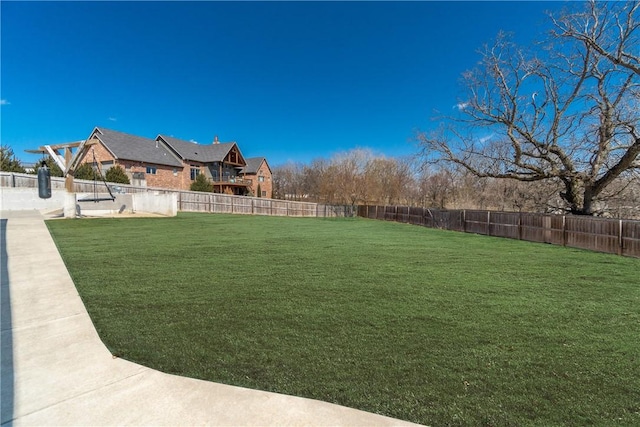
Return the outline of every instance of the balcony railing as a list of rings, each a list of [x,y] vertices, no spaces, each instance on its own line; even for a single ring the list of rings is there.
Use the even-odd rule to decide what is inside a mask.
[[[244,185],[249,186],[251,185],[252,181],[250,180],[244,179],[237,177],[234,178],[230,177],[219,177],[217,178],[213,178],[212,180],[214,184]]]

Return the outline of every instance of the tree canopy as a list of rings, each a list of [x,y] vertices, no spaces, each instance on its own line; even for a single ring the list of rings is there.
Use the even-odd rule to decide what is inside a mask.
[[[91,163],[83,163],[77,167],[73,172],[73,176],[77,179],[90,180],[99,179],[101,178],[99,174]]]

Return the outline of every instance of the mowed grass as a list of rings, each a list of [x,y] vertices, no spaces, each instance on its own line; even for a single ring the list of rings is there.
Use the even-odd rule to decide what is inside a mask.
[[[181,214],[174,218],[106,219],[52,221],[46,222],[103,341],[114,355],[170,373],[263,390],[313,398],[433,426],[612,425],[640,425],[640,260],[539,244],[428,229],[409,225],[361,219],[318,219],[198,214]]]

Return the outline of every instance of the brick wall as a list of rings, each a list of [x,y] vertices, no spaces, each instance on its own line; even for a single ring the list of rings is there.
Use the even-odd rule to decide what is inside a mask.
[[[163,165],[145,164],[131,162],[125,161],[119,162],[125,169],[127,173],[130,177],[135,172],[145,173],[146,185],[150,187],[170,188],[171,189],[188,189],[188,186],[184,188],[182,183],[184,172],[184,168]],[[147,167],[154,168],[155,170],[155,174],[151,171],[147,172]]]
[[[98,143],[93,145],[92,145],[83,158],[82,157],[81,163],[92,163],[94,159],[94,155],[97,162],[100,163],[109,161],[117,163],[114,158],[109,152],[99,141],[95,136],[89,141],[94,141]]]
[[[270,170],[266,162],[263,161],[259,169],[257,174],[247,174],[246,178],[252,180],[251,186],[251,190],[254,195],[258,197],[262,197],[271,198],[273,193],[272,190],[273,186],[272,177]],[[262,193],[263,194],[258,194],[258,185]],[[261,183],[259,177],[262,176],[263,180]]]

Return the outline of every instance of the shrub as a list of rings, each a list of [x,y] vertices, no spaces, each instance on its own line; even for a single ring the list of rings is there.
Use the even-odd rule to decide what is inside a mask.
[[[213,185],[210,181],[204,174],[201,173],[196,176],[196,178],[190,187],[190,191],[209,192],[213,192]]]
[[[63,177],[64,175],[62,170],[50,156],[45,159],[41,161],[37,162],[34,168],[34,172],[36,175],[38,171],[41,167],[43,161],[46,164],[50,172],[50,176],[55,177]]]
[[[89,180],[100,179],[100,176],[96,172],[93,166],[89,163],[82,163],[74,172],[74,178],[79,179]]]
[[[105,180],[109,182],[119,183],[124,184],[130,184],[130,181],[124,170],[121,166],[117,165],[108,169],[105,175]]]
[[[12,172],[25,173],[25,170],[20,161],[15,156],[12,148],[4,145],[0,147],[0,170],[8,172]]]

